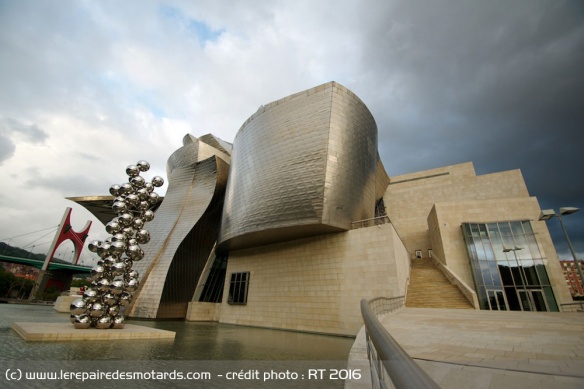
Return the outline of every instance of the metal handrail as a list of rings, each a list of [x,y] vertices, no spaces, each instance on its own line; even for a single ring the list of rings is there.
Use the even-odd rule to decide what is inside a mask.
[[[351,227],[352,229],[356,229],[366,227],[367,227],[389,223],[390,223],[390,218],[386,215],[381,216],[362,220],[353,221]]]
[[[584,301],[576,301],[572,303],[566,303],[560,304],[561,307],[563,312],[584,312]]]
[[[401,347],[391,336],[379,321],[369,305],[369,301],[364,298],[361,302],[361,310],[363,319],[365,326],[365,334],[368,356],[371,368],[372,384],[373,388],[384,388],[393,387],[400,389],[440,388],[430,377]],[[386,382],[386,374],[391,382]],[[400,297],[403,302],[404,297]]]

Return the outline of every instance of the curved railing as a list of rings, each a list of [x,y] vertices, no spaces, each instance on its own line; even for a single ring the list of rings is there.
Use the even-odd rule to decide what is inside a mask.
[[[377,388],[417,389],[422,388],[440,388],[399,345],[391,336],[378,320],[377,316],[385,313],[394,311],[404,306],[405,300],[404,296],[393,298],[377,298],[369,301],[361,299],[361,310],[365,328],[365,335],[367,350],[371,371],[372,387]]]

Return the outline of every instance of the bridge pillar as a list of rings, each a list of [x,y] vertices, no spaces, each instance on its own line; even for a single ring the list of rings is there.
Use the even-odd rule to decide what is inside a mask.
[[[29,296],[29,300],[37,300],[44,291],[53,287],[57,289],[61,292],[70,289],[72,281],[73,273],[66,273],[58,271],[50,271],[40,270],[37,279]],[[30,297],[34,295],[34,297]]]
[[[29,300],[37,300],[39,295],[43,292],[47,286],[51,286],[51,282],[55,284],[70,286],[72,276],[68,275],[68,283],[65,278],[57,276],[58,272],[47,272],[49,265],[59,245],[69,239],[73,243],[75,252],[75,264],[77,264],[85,241],[88,235],[92,222],[88,221],[81,232],[77,232],[73,230],[70,222],[71,208],[67,207],[64,213],[60,224],[51,246],[48,252],[43,265],[39,273],[29,297]],[[65,288],[60,290],[67,290]]]

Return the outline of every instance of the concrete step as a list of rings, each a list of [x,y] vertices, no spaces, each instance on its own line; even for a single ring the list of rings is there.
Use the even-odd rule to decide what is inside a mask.
[[[431,259],[414,259],[412,263],[410,278],[410,283],[408,287],[408,293],[406,301],[406,307],[425,308],[443,308],[466,309],[472,309],[472,306],[457,287],[451,284],[441,271],[434,266]]]

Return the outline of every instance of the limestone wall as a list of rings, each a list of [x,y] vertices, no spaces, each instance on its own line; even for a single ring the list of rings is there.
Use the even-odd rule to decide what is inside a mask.
[[[404,295],[409,275],[409,256],[391,224],[376,226],[231,252],[229,257],[223,301],[220,314],[220,322],[235,324],[355,336],[362,325],[360,299],[382,296],[391,297]],[[251,272],[247,305],[227,305],[230,277],[233,272]]]
[[[444,202],[435,204],[428,218],[428,222],[432,247],[449,268],[460,277],[469,285],[474,286],[468,255],[461,228],[461,223],[468,222],[488,223],[509,220],[531,220],[536,239],[553,287],[556,298],[560,304],[572,302],[555,249],[545,222],[539,220],[540,208],[535,196],[526,198],[516,198],[489,200],[479,200],[459,202]]]
[[[402,238],[409,253],[413,258],[415,250],[421,250],[426,257],[429,249],[432,249],[427,219],[434,204],[442,202],[456,202],[472,200],[504,199],[509,198],[528,198],[529,194],[520,171],[514,170],[477,176],[474,170],[473,164],[469,163],[450,166],[398,176],[393,176],[384,197],[384,202],[391,221]],[[501,220],[509,220],[507,216]]]

